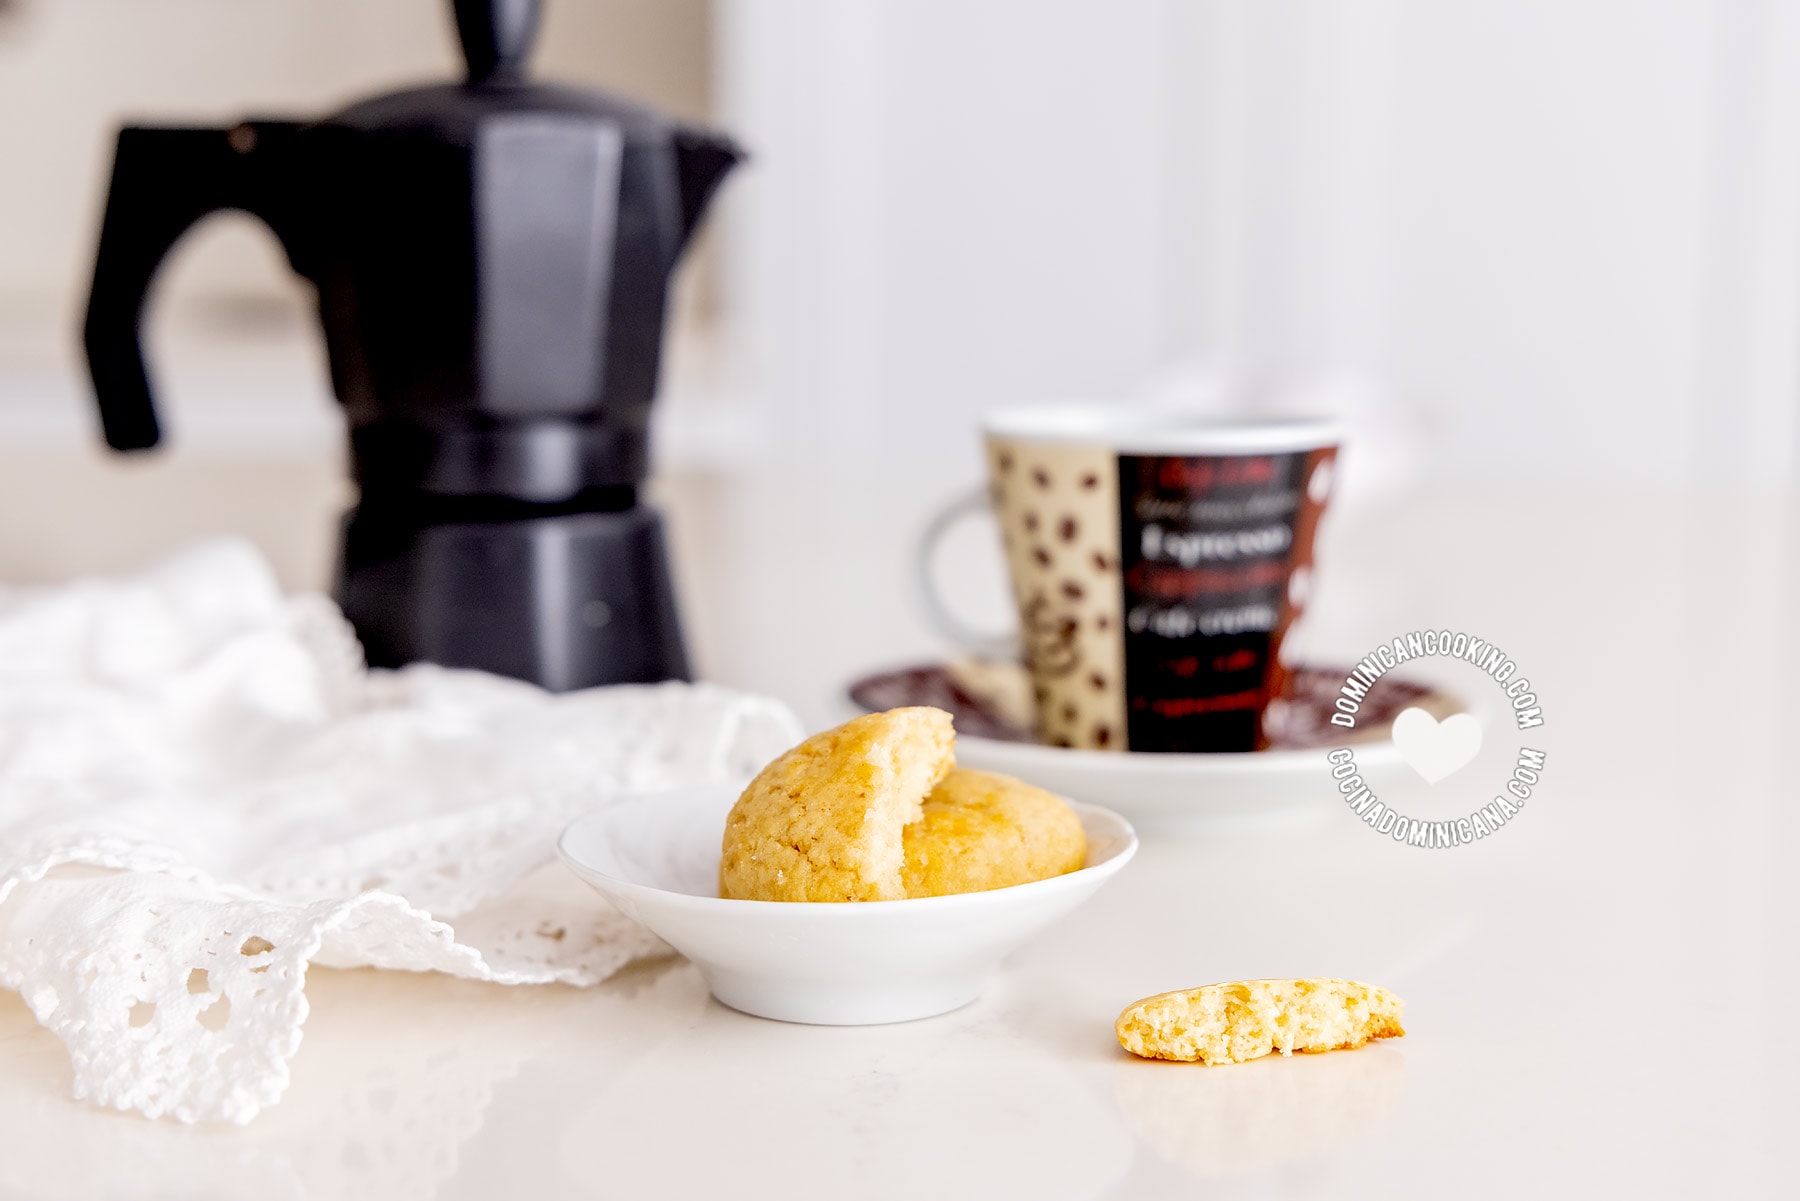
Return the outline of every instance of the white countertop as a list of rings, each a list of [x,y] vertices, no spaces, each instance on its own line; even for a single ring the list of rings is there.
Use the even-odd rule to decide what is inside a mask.
[[[1479,845],[1427,852],[1374,836],[1338,807],[1304,828],[1148,839],[1138,859],[1092,903],[1018,955],[985,998],[954,1015],[894,1027],[825,1030],[754,1020],[711,1003],[695,970],[676,958],[638,966],[599,988],[505,989],[443,978],[314,969],[307,986],[313,1009],[287,1098],[247,1128],[190,1128],[98,1111],[70,1100],[67,1055],[14,995],[0,993],[0,1195],[31,1197],[1010,1197],[1783,1195],[1776,1152],[1798,1116],[1784,1061],[1800,924],[1794,767],[1785,760],[1800,654],[1788,623],[1800,560],[1788,505],[1765,498],[1542,495],[1523,485],[1478,496],[1444,491],[1334,516],[1324,535],[1320,646],[1344,656],[1411,628],[1451,626],[1488,636],[1528,667],[1544,701],[1550,769],[1522,817]],[[689,475],[664,480],[698,658],[716,678],[781,694],[817,724],[836,716],[836,685],[860,669],[914,658],[934,646],[904,600],[904,536],[953,481],[782,478]],[[140,562],[190,528],[237,524],[274,545],[290,583],[308,583],[329,556],[330,464],[263,473],[262,492],[242,494],[245,468],[146,468],[124,483],[111,466],[87,460],[0,471],[6,507],[0,575],[44,575]],[[1148,993],[1215,980],[1286,974],[1351,976],[1391,987],[1406,1000],[1406,1039],[1349,1053],[1213,1069],[1132,1061],[1113,1042],[1110,1023],[1123,1004]],[[93,489],[132,501],[100,528]]]

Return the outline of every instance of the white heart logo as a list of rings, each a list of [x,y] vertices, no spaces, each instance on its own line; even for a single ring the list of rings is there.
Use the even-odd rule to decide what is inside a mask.
[[[1392,739],[1399,754],[1427,783],[1435,784],[1462,769],[1479,753],[1483,732],[1477,719],[1466,713],[1453,715],[1440,723],[1423,709],[1412,707],[1401,712],[1392,723]]]

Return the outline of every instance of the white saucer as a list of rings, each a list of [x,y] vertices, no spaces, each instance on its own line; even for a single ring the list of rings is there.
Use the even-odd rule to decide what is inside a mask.
[[[1088,836],[1088,857],[1083,869],[1058,877],[986,892],[896,901],[826,904],[728,900],[718,897],[718,864],[725,817],[741,791],[741,782],[631,798],[574,820],[559,839],[558,852],[571,871],[697,964],[718,1001],[746,1013],[785,1021],[829,1025],[864,1025],[912,1020],[950,1011],[972,1002],[1005,956],[1078,906],[1129,861],[1139,845],[1131,826],[1117,815],[1094,805],[1072,803]]]
[[[955,741],[958,765],[1009,774],[1063,796],[1078,797],[1112,808],[1149,832],[1283,825],[1307,820],[1328,812],[1341,801],[1331,778],[1326,748],[1270,750],[1250,753],[1183,754],[1177,753],[1138,754],[1052,747],[1033,743],[962,736]],[[1369,779],[1403,765],[1391,740],[1356,744],[1356,762]]]
[[[1290,713],[1308,718],[1282,732],[1275,747],[1255,752],[1149,753],[1062,748],[1031,741],[1027,735],[1030,684],[1021,667],[1013,663],[969,660],[892,669],[860,678],[849,687],[849,699],[860,711],[929,704],[951,712],[957,725],[956,759],[961,766],[1012,775],[1059,795],[1107,806],[1126,817],[1144,834],[1289,826],[1325,817],[1342,803],[1325,756],[1340,743],[1328,722],[1334,690],[1348,669],[1302,665],[1296,672],[1302,699]],[[1365,725],[1351,741],[1360,775],[1383,797],[1417,795],[1421,780],[1400,757],[1390,737],[1389,717]],[[1375,689],[1402,690],[1388,697],[1390,710],[1415,703],[1440,719],[1460,710],[1474,713],[1485,727],[1493,725],[1493,713],[1425,681],[1384,678]]]

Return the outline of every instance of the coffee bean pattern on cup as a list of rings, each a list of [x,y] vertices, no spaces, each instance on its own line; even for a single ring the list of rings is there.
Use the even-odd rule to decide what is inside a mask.
[[[1054,746],[1122,749],[1126,741],[1123,679],[1122,592],[1119,583],[1118,479],[1116,457],[1098,449],[1047,444],[1024,445],[989,441],[990,480],[1020,616],[1022,651],[1036,690],[1039,740]]]

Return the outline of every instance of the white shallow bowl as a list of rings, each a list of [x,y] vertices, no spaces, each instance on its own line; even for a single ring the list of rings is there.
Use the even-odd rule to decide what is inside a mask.
[[[1081,904],[1130,860],[1139,843],[1129,823],[1099,806],[1071,802],[1088,836],[1088,855],[1083,869],[1054,878],[980,893],[881,902],[785,903],[729,900],[718,897],[718,865],[725,818],[743,786],[727,783],[624,800],[579,818],[563,832],[557,851],[577,876],[698,965],[719,1002],[766,1019],[825,1025],[859,1025],[907,1021],[947,1012],[974,1001],[1004,956]]]

